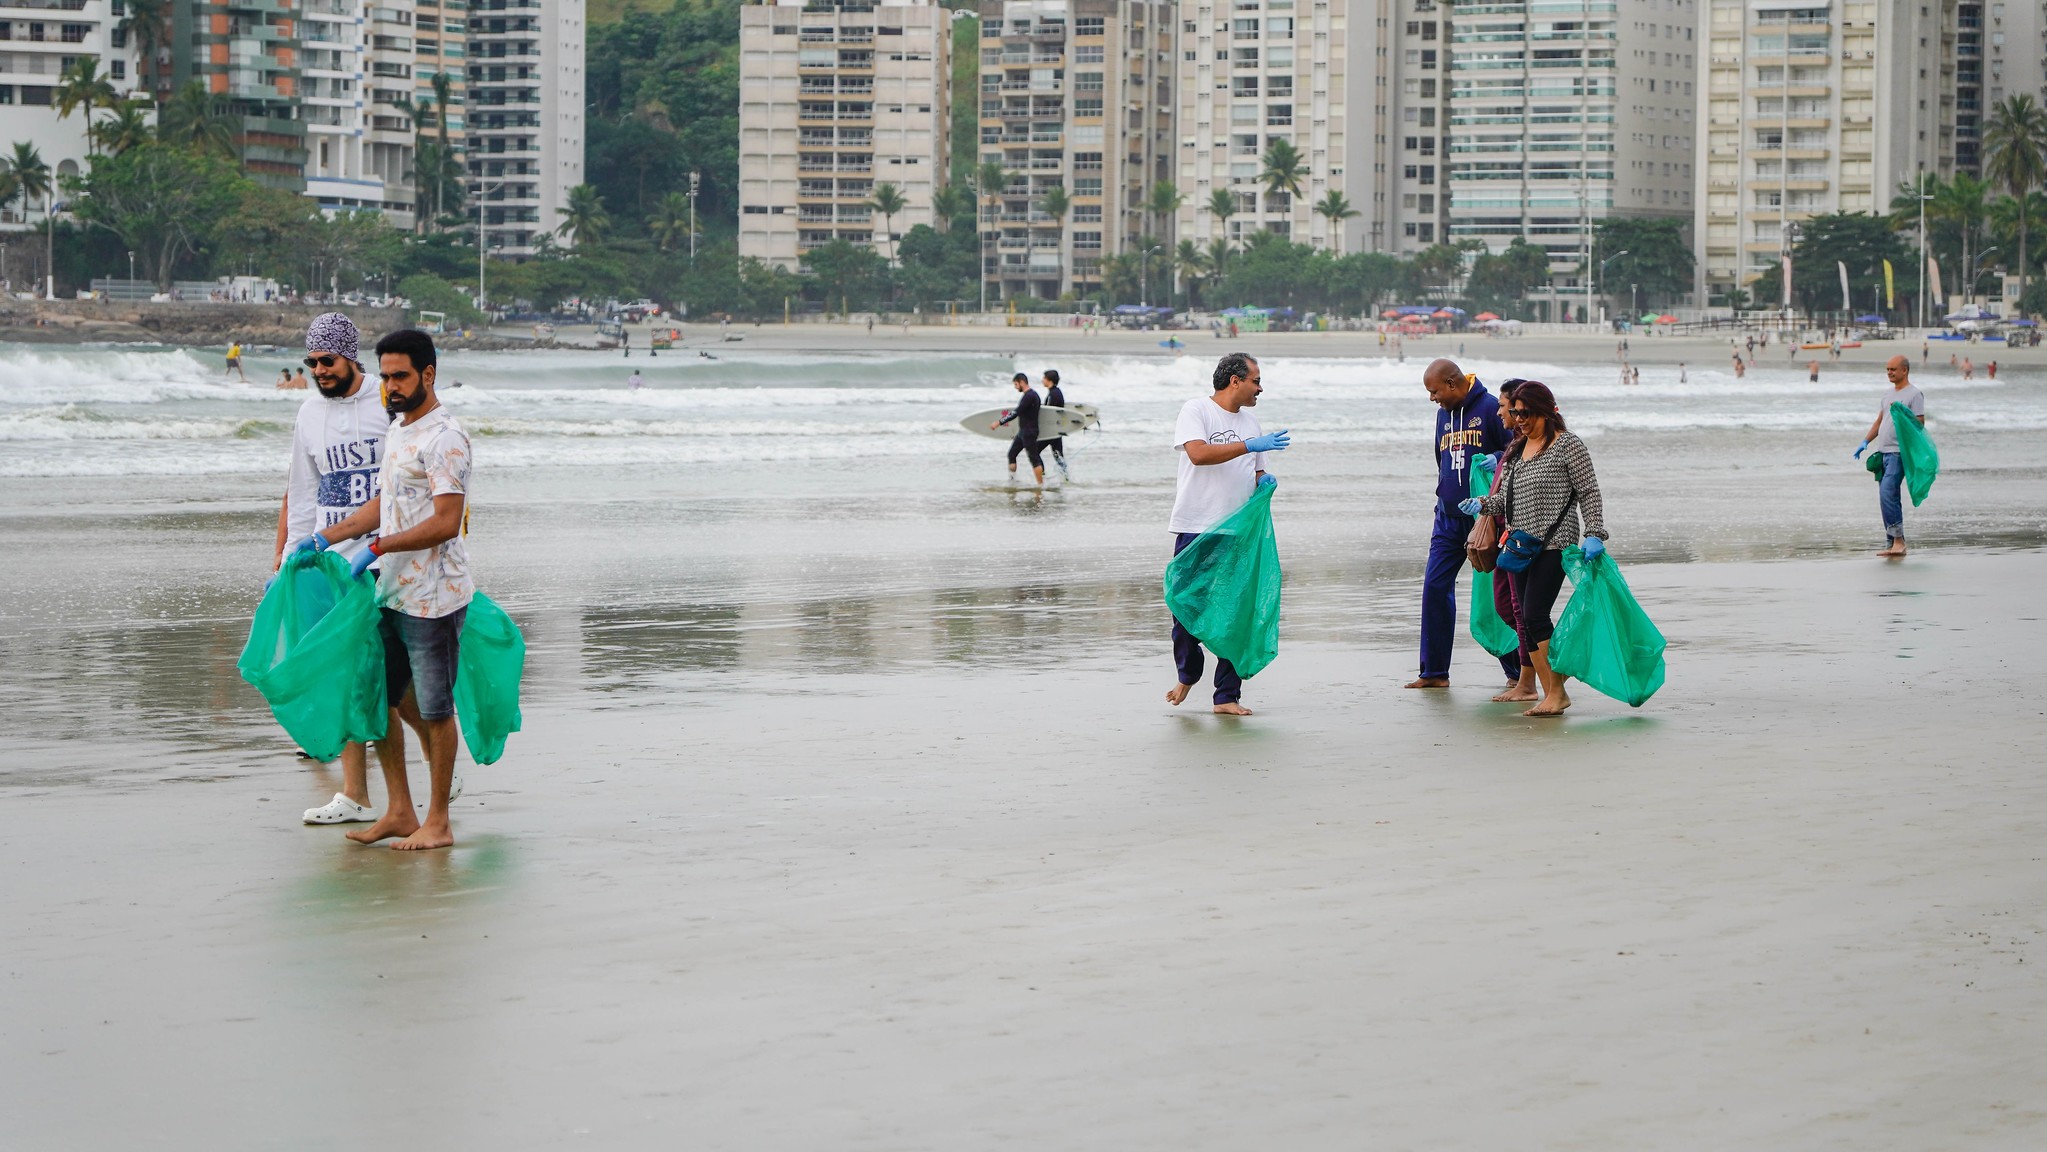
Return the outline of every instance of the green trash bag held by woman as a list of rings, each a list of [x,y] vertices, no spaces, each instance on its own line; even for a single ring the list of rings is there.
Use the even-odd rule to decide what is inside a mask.
[[[1603,694],[1638,708],[1665,683],[1665,638],[1635,600],[1612,557],[1604,552],[1588,561],[1580,547],[1563,549],[1562,562],[1573,586],[1571,597],[1555,628],[1547,651],[1552,668],[1559,674],[1579,680]]]
[[[379,608],[373,580],[351,578],[349,562],[334,551],[290,553],[258,606],[237,667],[243,678],[265,698],[275,718],[302,750],[323,761],[336,758],[345,743],[380,739],[385,735],[387,718],[384,696],[383,648],[379,633]]]
[[[1277,654],[1282,579],[1270,513],[1273,486],[1260,486],[1241,509],[1192,541],[1174,557],[1165,570],[1165,600],[1175,619],[1215,655],[1231,662],[1242,677],[1249,679],[1270,664]]]
[[[520,730],[522,721],[519,697],[526,643],[516,624],[495,602],[479,591],[473,596],[463,623],[456,680],[453,695],[462,736],[472,758],[481,766],[496,762],[502,756],[508,735]]]
[[[1931,438],[1905,405],[1893,402],[1890,408],[1891,419],[1897,438],[1906,487],[1915,507],[1921,504],[1930,491],[1939,471],[1939,456]]]
[[[1504,573],[1482,573],[1473,568],[1470,593],[1469,628],[1471,637],[1493,656],[1498,657],[1518,650],[1519,640],[1515,628],[1504,621],[1498,614],[1493,593],[1494,580],[1506,578]],[[1474,462],[1471,468],[1470,496],[1483,497],[1489,493],[1495,475],[1493,464]]]

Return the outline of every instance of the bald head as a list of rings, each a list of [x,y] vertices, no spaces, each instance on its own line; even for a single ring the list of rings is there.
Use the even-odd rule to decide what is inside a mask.
[[[1431,362],[1424,370],[1423,383],[1432,401],[1446,409],[1456,407],[1464,402],[1470,391],[1470,381],[1455,362],[1446,358],[1439,358]]]
[[[1909,359],[1903,355],[1895,355],[1886,362],[1886,375],[1895,387],[1901,387],[1909,383]]]

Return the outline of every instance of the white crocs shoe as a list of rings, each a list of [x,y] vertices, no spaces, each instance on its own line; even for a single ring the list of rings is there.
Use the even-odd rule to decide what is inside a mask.
[[[455,799],[459,799],[463,792],[463,779],[459,773],[453,775],[452,779],[449,800],[451,804]]]
[[[323,806],[306,810],[303,815],[303,822],[308,825],[356,822],[373,822],[378,816],[371,808],[356,803],[340,793],[336,793],[331,801]]]

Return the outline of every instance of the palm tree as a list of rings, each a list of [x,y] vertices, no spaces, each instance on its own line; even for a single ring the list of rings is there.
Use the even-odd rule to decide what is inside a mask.
[[[135,42],[138,59],[151,81],[148,86],[148,94],[152,100],[157,98],[163,85],[157,66],[159,53],[171,38],[172,0],[127,0],[124,15],[116,27]]]
[[[431,89],[433,93],[437,131],[437,178],[435,182],[435,206],[437,219],[446,214],[445,193],[449,181],[447,177],[451,167],[459,187],[460,165],[454,161],[454,150],[449,139],[448,109],[452,94],[451,81],[446,71],[440,71],[431,79]]]
[[[1229,260],[1234,251],[1228,238],[1219,236],[1209,242],[1206,252],[1210,280],[1219,280],[1223,277]]]
[[[2026,198],[2047,179],[2047,114],[2029,93],[2008,97],[1994,105],[1982,137],[1985,149],[1984,173],[1989,182],[2015,198]],[[2019,297],[2024,300],[2028,270],[2029,212],[2019,213]]]
[[[893,216],[903,212],[909,204],[896,184],[884,181],[874,185],[872,196],[865,206],[884,216],[884,236],[891,240],[890,263],[894,261],[892,222]]]
[[[1191,306],[1196,302],[1201,284],[1213,267],[1209,254],[1192,239],[1181,239],[1176,246],[1173,256],[1174,265],[1181,277]]]
[[[932,199],[932,209],[934,217],[934,229],[941,234],[949,234],[953,217],[972,207],[972,200],[967,190],[952,184],[948,184],[934,191]]]
[[[1185,198],[1171,181],[1161,181],[1153,187],[1145,205],[1145,210],[1152,215],[1153,233],[1162,234],[1166,231],[1161,223],[1174,217],[1185,202]]]
[[[598,243],[610,228],[611,222],[597,190],[589,184],[580,184],[570,189],[567,205],[556,210],[565,218],[555,231],[577,245]]]
[[[1342,221],[1362,215],[1341,192],[1331,189],[1314,207],[1314,212],[1327,220],[1336,253],[1340,256],[1342,252]]]
[[[151,129],[145,117],[144,111],[147,101],[139,99],[122,100],[112,106],[113,116],[97,125],[96,130],[100,146],[113,155],[119,155],[134,147],[148,142],[151,136]]]
[[[985,285],[986,275],[988,236],[991,231],[999,231],[998,202],[1008,183],[1009,173],[999,161],[984,161],[975,168],[976,185],[980,195],[987,203],[988,211],[978,230],[981,246],[979,261],[981,265],[980,278]]]
[[[16,142],[13,146],[13,153],[4,161],[14,183],[16,193],[23,203],[23,220],[26,221],[30,203],[36,198],[47,198],[52,190],[51,171],[32,143]]]
[[[1239,204],[1236,194],[1224,189],[1213,190],[1206,206],[1208,211],[1218,220],[1218,233],[1223,236],[1227,236],[1227,220],[1239,211]]]
[[[690,228],[690,208],[688,196],[680,191],[670,191],[658,202],[654,214],[647,219],[649,234],[663,252],[688,244]]]
[[[112,107],[119,100],[109,79],[98,71],[98,58],[91,56],[82,56],[75,59],[62,75],[54,93],[55,103],[60,121],[75,111],[83,111],[89,152],[94,146],[96,135],[93,129],[92,114],[101,107]]]
[[[1989,219],[1992,230],[2002,243],[2017,246],[2021,235],[2029,232],[2032,225],[2047,222],[2047,194],[2037,191],[2023,197],[2001,197],[1989,206]],[[2008,305],[2015,310],[2019,301],[2015,300]]]
[[[228,156],[234,156],[238,120],[225,100],[206,91],[200,81],[193,80],[180,87],[160,109],[158,135],[163,142],[189,146],[201,151],[217,151]]]
[[[1296,197],[1301,195],[1306,172],[1304,161],[1297,149],[1285,138],[1275,138],[1269,145],[1262,159],[1264,167],[1258,177],[1265,185],[1269,197],[1285,194]]]

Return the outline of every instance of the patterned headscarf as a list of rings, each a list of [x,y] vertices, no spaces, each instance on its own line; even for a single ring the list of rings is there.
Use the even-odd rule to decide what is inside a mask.
[[[309,325],[306,337],[307,352],[326,352],[340,355],[360,366],[359,351],[360,334],[356,324],[346,315],[336,311],[317,316]]]

